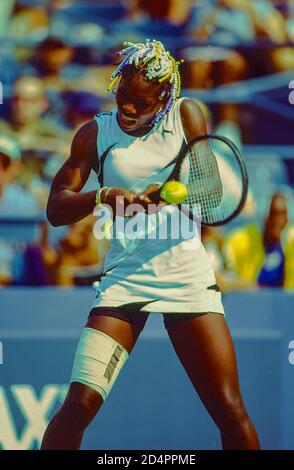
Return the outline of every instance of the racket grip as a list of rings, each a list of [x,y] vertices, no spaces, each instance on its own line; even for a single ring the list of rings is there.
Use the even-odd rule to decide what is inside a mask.
[[[148,196],[148,197],[152,202],[157,203],[163,199],[160,196],[160,192],[161,194],[162,187],[159,188],[159,189],[154,192],[150,193]]]

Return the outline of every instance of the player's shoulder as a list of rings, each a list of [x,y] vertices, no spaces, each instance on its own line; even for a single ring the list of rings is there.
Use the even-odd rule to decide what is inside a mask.
[[[187,98],[183,98],[180,104],[180,111],[182,123],[186,138],[188,142],[194,138],[201,135],[207,134],[207,126],[206,119],[202,110],[199,104],[194,100]]]
[[[115,122],[114,118],[116,110],[112,108],[112,110],[103,111],[99,113],[98,113],[94,116],[94,120],[99,128],[104,130],[106,127],[108,132],[112,128],[113,122]]]
[[[91,120],[82,125],[76,132],[73,139],[72,144],[72,153],[90,153],[92,154],[94,150],[96,151],[97,140],[98,126],[95,120]]]
[[[190,98],[185,97],[181,99],[180,108],[181,116],[186,119],[203,119],[203,114],[202,107],[199,100],[190,99]]]
[[[112,117],[113,113],[113,110],[108,110],[110,111],[105,111],[98,113],[95,115],[95,119],[103,118]]]
[[[91,120],[89,121],[88,121],[79,128],[76,132],[74,136],[74,140],[84,140],[93,137],[97,138],[97,134],[98,128],[97,124],[95,120]]]
[[[104,124],[106,122],[111,122],[111,121],[113,117],[114,110],[110,110],[108,111],[104,111],[97,114],[96,114],[94,118],[95,122],[97,122],[98,125]]]

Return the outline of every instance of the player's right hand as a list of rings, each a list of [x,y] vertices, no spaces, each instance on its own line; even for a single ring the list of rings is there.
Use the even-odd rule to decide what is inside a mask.
[[[150,214],[152,214],[160,211],[163,206],[167,203],[163,201],[160,201],[156,204],[149,196],[158,191],[158,190],[161,186],[161,184],[153,183],[148,186],[144,191],[138,194],[137,194],[135,202],[141,205],[142,205],[143,209]]]
[[[105,193],[106,197],[101,200],[104,204],[108,204],[112,209],[114,215],[120,216],[124,216],[127,208],[129,204],[133,204],[135,202],[136,194],[128,189],[124,188],[108,188],[107,192]]]

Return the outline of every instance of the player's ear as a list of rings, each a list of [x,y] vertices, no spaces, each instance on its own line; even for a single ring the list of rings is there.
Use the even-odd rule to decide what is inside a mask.
[[[166,94],[166,90],[162,90],[159,96],[159,100],[162,101],[163,101],[164,98]]]
[[[159,97],[159,101],[164,105],[165,105],[170,97],[170,91],[168,87],[164,87],[160,92]]]
[[[160,101],[167,101],[170,95],[169,91],[167,89],[163,89],[160,93],[159,98]]]

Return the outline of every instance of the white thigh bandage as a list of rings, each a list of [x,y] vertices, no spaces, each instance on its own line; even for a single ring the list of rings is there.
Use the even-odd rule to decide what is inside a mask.
[[[86,327],[82,332],[74,360],[71,382],[78,382],[87,385],[97,391],[102,397],[104,401],[106,399],[118,375],[129,355],[126,349],[109,336],[102,332],[91,328]]]

